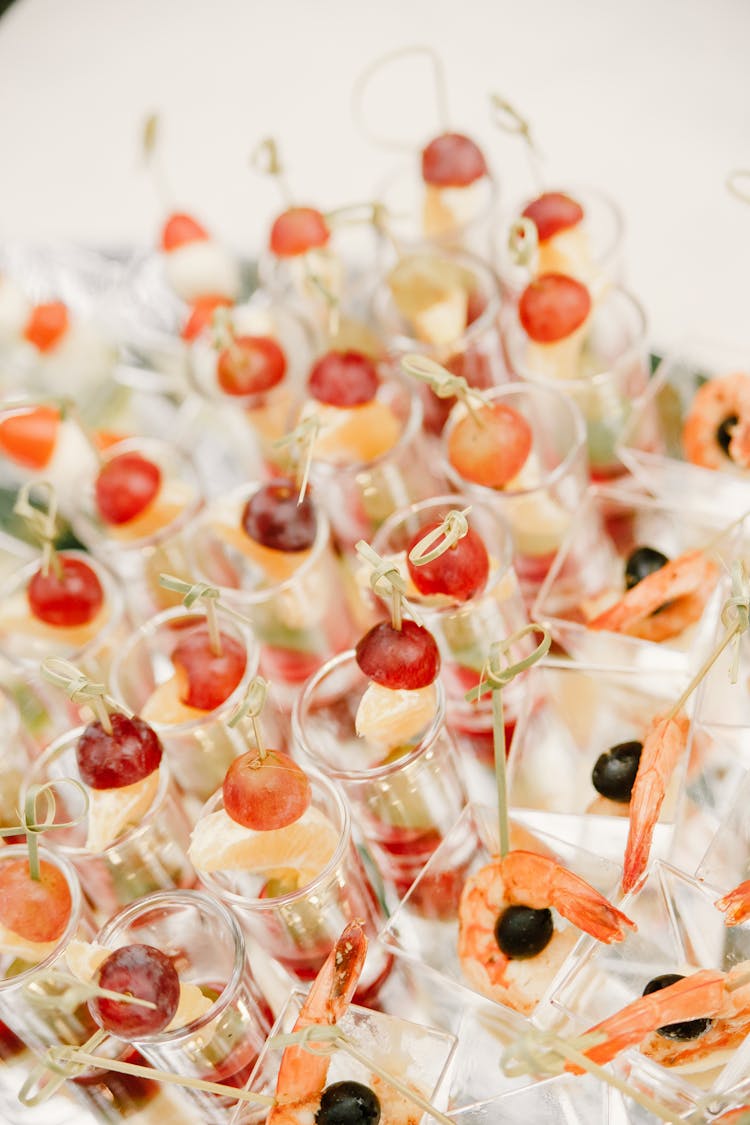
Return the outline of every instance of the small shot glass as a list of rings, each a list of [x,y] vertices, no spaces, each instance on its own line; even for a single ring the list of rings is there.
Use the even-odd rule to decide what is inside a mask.
[[[615,862],[621,863],[629,830],[629,801],[619,802],[601,796],[592,782],[592,771],[600,756],[617,744],[643,740],[653,718],[667,711],[679,696],[685,680],[677,674],[655,673],[646,678],[638,671],[620,671],[551,662],[529,670],[508,760],[508,796],[513,815],[535,830],[543,831]],[[667,857],[673,839],[689,755],[688,746],[670,779],[653,838],[652,855]]]
[[[197,880],[187,857],[190,828],[171,777],[166,759],[161,761],[156,789],[150,804],[138,817],[138,822],[129,826],[106,848],[97,852],[87,847],[92,808],[72,827],[55,829],[49,836],[49,847],[69,860],[75,868],[91,910],[98,921],[104,921],[120,908],[149,893],[170,888],[191,887]],[[33,764],[27,776],[25,790],[34,785],[42,785],[65,778],[73,778],[83,786],[76,758],[76,746],[86,727],[79,727],[54,741]],[[69,794],[71,788],[66,785],[57,798],[56,822],[61,823],[77,819],[84,811],[82,797]],[[125,802],[134,799],[125,794]]]
[[[745,347],[687,336],[676,349],[661,359],[644,395],[635,408],[622,436],[618,452],[622,461],[647,488],[666,503],[677,505],[689,513],[714,513],[719,507],[729,520],[742,515],[750,509],[750,471],[735,462],[728,454],[728,444],[742,398],[738,385],[716,390],[714,401],[695,401],[696,392],[708,397],[707,384],[741,372],[750,384],[750,351]],[[729,427],[728,432],[721,432],[722,423]],[[688,417],[691,421],[690,431],[686,432]]]
[[[96,471],[80,480],[79,506],[72,516],[73,528],[80,539],[97,558],[102,560],[120,579],[131,614],[135,620],[141,621],[175,604],[175,596],[159,585],[159,574],[163,572],[181,574],[187,570],[184,547],[184,532],[203,504],[200,488],[189,460],[173,445],[157,439],[138,437],[118,442],[108,448],[102,459],[103,466],[120,455],[138,453],[157,466],[161,473],[161,482],[156,495],[143,511],[133,519],[118,525],[106,524],[98,509],[95,498]]]
[[[29,583],[41,566],[41,560],[37,560],[22,567],[6,580],[0,591],[0,650],[13,665],[29,672],[37,672],[40,663],[46,658],[61,657],[73,662],[86,674],[97,680],[105,678],[111,662],[130,629],[122,585],[110,568],[86,552],[75,550],[64,550],[64,557],[81,561],[95,573],[104,594],[102,607],[92,621],[84,625],[62,626],[45,623],[32,613],[27,592]]]
[[[583,519],[581,509],[589,482],[584,420],[577,406],[557,390],[530,384],[511,384],[485,392],[489,401],[502,403],[522,415],[530,427],[532,441],[530,453],[520,472],[502,489],[491,488],[466,480],[452,465],[448,453],[451,431],[466,413],[461,403],[454,408],[443,435],[441,460],[445,474],[457,490],[497,511],[509,526],[513,537],[513,565],[526,600],[531,600],[548,574],[556,554],[571,529],[575,527],[575,547],[582,560],[591,554],[602,532],[593,512]]]
[[[572,275],[585,284],[596,298],[606,293],[611,285],[620,281],[622,272],[624,218],[619,208],[608,195],[581,184],[559,190],[579,204],[583,211],[583,220],[573,228],[566,228],[540,244],[533,274],[554,272]],[[495,262],[504,294],[516,300],[530,280],[529,268],[515,263],[509,244],[509,235],[512,224],[520,219],[526,207],[534,201],[530,194],[505,211],[495,229]]]
[[[256,1064],[271,1025],[271,1013],[255,980],[241,929],[233,913],[211,896],[197,891],[167,891],[143,897],[111,918],[96,935],[96,943],[112,951],[124,946],[139,944],[151,945],[171,958],[182,983],[196,986],[212,1004],[204,1013],[183,1026],[141,1037],[135,1045],[153,1067],[186,1076],[242,1089]],[[200,1113],[199,1119],[212,1125],[225,1125],[233,1097],[190,1091],[190,1101]]]
[[[406,256],[406,262],[411,257],[423,263],[428,277],[430,264],[437,271],[442,263],[456,274],[461,283],[457,288],[459,309],[465,300],[465,315],[452,316],[443,323],[428,320],[429,312],[422,314],[425,323],[417,316],[408,318],[397,302],[389,284],[390,271],[379,280],[372,298],[372,313],[389,355],[396,364],[403,355],[416,352],[430,357],[449,369],[454,374],[465,378],[469,385],[483,390],[507,380],[500,334],[501,301],[496,278],[485,262],[472,255],[444,249],[424,248]],[[430,388],[420,384],[418,389],[423,405],[425,431],[440,434],[451,410],[452,400],[440,399]],[[449,303],[450,293],[437,289],[434,304]]]
[[[186,630],[205,623],[205,615],[177,607],[155,616],[135,630],[121,646],[112,665],[110,676],[110,688],[115,701],[130,711],[140,715],[146,710],[146,718],[161,740],[174,778],[188,801],[191,810],[196,811],[221,782],[232,760],[249,749],[244,724],[235,729],[227,728],[226,722],[235,706],[241,701],[257,671],[258,646],[248,629],[218,608],[216,612],[221,632],[241,644],[246,654],[246,666],[240,682],[219,708],[198,715],[177,700],[177,689],[165,702],[165,711],[158,715],[156,703],[151,703],[155,713],[149,711],[150,700],[176,675],[171,657]]]
[[[632,295],[620,288],[610,288],[593,306],[580,343],[576,344],[577,360],[574,364],[567,355],[564,364],[556,359],[554,349],[565,349],[566,341],[551,345],[537,344],[530,340],[519,319],[517,307],[509,310],[504,317],[503,336],[509,364],[515,376],[525,382],[555,389],[572,399],[581,410],[586,426],[588,456],[592,480],[605,481],[624,474],[627,470],[618,456],[617,447],[628,421],[648,385],[649,367],[646,339],[647,324],[643,309]]]
[[[300,981],[307,982],[314,978],[348,921],[360,919],[371,941],[370,953],[357,993],[357,1000],[366,1004],[375,998],[390,970],[391,956],[373,941],[383,921],[382,906],[367,875],[352,835],[351,813],[338,788],[320,774],[308,771],[312,792],[312,805],[334,828],[338,836],[338,844],[330,860],[311,882],[287,893],[273,893],[268,889],[269,875],[238,869],[205,872],[196,864],[199,877],[205,888],[233,910],[246,934]],[[202,815],[206,816],[223,809],[223,797],[220,789],[204,807]]]
[[[311,549],[300,552],[272,551],[250,539],[241,526],[245,504],[264,486],[255,483],[243,486],[211,504],[192,525],[187,536],[188,568],[196,579],[219,587],[223,602],[246,617],[260,646],[260,669],[272,685],[276,698],[289,706],[301,686],[327,659],[349,647],[354,642],[354,630],[342,584],[341,565],[332,548],[329,520],[319,505],[315,504],[316,533]],[[270,566],[278,570],[274,577],[269,571]]]
[[[297,749],[335,785],[340,785],[354,812],[356,822],[385,879],[395,884],[399,898],[405,893],[459,816],[466,800],[456,748],[445,726],[445,699],[441,684],[437,684],[437,707],[431,722],[423,734],[398,752],[377,751],[357,735],[354,723],[359,703],[370,682],[358,666],[352,650],[333,658],[309,681],[298,700],[293,713],[293,737]]]
[[[617,945],[603,946],[589,940],[550,997],[550,1006],[565,1019],[571,1034],[580,1034],[642,995],[646,984],[662,974],[688,975],[704,968],[729,972],[750,957],[750,926],[739,926],[728,932],[722,914],[712,905],[718,893],[668,864],[657,860],[647,882],[625,902],[625,909],[638,928]],[[680,1050],[673,1050],[674,1066],[647,1056],[641,1048],[655,1037],[647,1035],[639,1046],[627,1049],[612,1065],[649,1094],[687,1116],[709,1094],[730,1088],[747,1075],[748,1042],[712,1051],[702,1045],[703,1036],[684,1041]],[[738,1012],[737,1026],[741,1037],[742,1013]],[[670,1038],[665,1045],[678,1046]]]
[[[421,528],[444,519],[448,512],[471,508],[467,517],[470,529],[481,537],[489,557],[490,569],[485,586],[467,601],[448,604],[434,604],[435,600],[421,595],[410,581],[408,597],[415,604],[421,620],[437,641],[441,656],[441,678],[446,694],[447,722],[460,730],[471,729],[476,720],[478,706],[466,702],[465,693],[477,686],[489,659],[491,645],[508,637],[527,624],[528,618],[512,563],[513,541],[510,529],[495,505],[464,495],[446,495],[414,504],[393,514],[379,530],[373,541],[373,549],[384,557],[396,556],[406,571],[406,556],[411,542]],[[519,684],[503,689],[508,721],[512,718]]]
[[[530,616],[548,624],[556,641],[574,661],[587,665],[654,671],[659,669],[687,673],[698,667],[713,638],[717,612],[728,591],[718,562],[709,577],[698,578],[695,590],[699,600],[686,609],[684,626],[678,617],[673,618],[674,633],[660,640],[650,640],[627,632],[587,626],[626,594],[625,568],[628,558],[641,547],[656,549],[671,560],[689,552],[705,549],[710,560],[716,552],[728,566],[737,552],[737,530],[705,517],[687,517],[682,509],[667,506],[635,491],[598,488],[591,491],[535,600]],[[586,554],[580,552],[579,525],[594,522],[603,530]],[[632,630],[651,631],[646,618],[642,629],[634,618]],[[652,617],[658,625],[660,608]],[[665,588],[665,606],[669,599],[669,589]]]
[[[336,1023],[337,1028],[356,1049],[375,1065],[390,1073],[440,1110],[445,1111],[456,1038],[448,1032],[353,1004]],[[386,1084],[386,1080],[369,1069],[364,1062],[354,1058],[341,1046],[334,1045],[325,1057],[329,1060],[324,1087],[337,1082],[354,1081],[371,1088],[380,1097],[384,1121],[420,1121],[430,1119],[417,1104],[408,1102],[405,1095]],[[305,1000],[305,993],[295,990],[291,994],[272,1031],[248,1085],[251,1091],[271,1095],[275,1093],[283,1049],[275,1046],[274,1037],[290,1033],[294,1029]],[[260,1125],[265,1119],[265,1110],[260,1111],[250,1103],[239,1103],[229,1125]],[[309,1105],[299,1106],[300,1113],[312,1120],[317,1108],[314,1097]]]

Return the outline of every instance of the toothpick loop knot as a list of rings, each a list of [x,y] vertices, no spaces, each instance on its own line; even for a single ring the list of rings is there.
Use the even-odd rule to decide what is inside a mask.
[[[494,126],[507,133],[521,136],[530,149],[538,155],[538,148],[531,132],[530,122],[505,98],[494,92],[490,97],[490,107],[491,119]]]
[[[438,398],[449,398],[456,397],[463,401],[474,400],[483,405],[486,401],[485,397],[477,389],[471,388],[464,377],[454,374],[431,358],[417,354],[407,354],[401,358],[401,366],[406,373],[426,384],[431,388]]]
[[[29,528],[39,539],[43,546],[54,541],[58,533],[57,516],[58,507],[56,491],[54,485],[47,481],[31,481],[21,487],[13,508],[13,512],[25,520]],[[42,509],[31,503],[31,495],[33,490],[43,493],[46,507]]]
[[[736,198],[745,203],[750,203],[750,169],[735,169],[729,173],[726,179],[726,187]]]
[[[736,560],[733,564],[731,574],[731,596],[723,605],[721,613],[721,623],[735,633],[732,642],[732,656],[729,675],[731,683],[736,683],[738,677],[741,641],[742,636],[750,626],[750,583],[742,560]]]
[[[460,511],[453,509],[448,512],[439,526],[422,537],[409,552],[409,560],[416,566],[425,565],[437,559],[467,535],[469,528],[467,516],[471,510],[470,506]]]
[[[184,606],[190,610],[198,601],[218,601],[221,592],[215,587],[209,584],[200,582],[196,583],[190,583],[174,576],[162,573],[158,576],[160,585],[166,589],[183,595],[182,601]]]
[[[508,242],[508,248],[515,264],[522,267],[529,267],[533,262],[538,252],[538,233],[536,225],[530,218],[522,217],[512,223],[509,229]]]
[[[255,720],[260,716],[265,705],[269,686],[268,681],[257,675],[250,683],[243,698],[233,710],[227,721],[227,726],[236,727],[245,716]]]
[[[465,695],[466,702],[474,702],[487,693],[500,690],[509,684],[515,677],[535,664],[548,654],[551,644],[551,634],[547,627],[535,622],[531,622],[505,639],[494,643],[490,649],[489,657],[482,671],[479,684]],[[510,658],[513,648],[526,637],[535,634],[541,634],[541,640],[534,650],[521,659],[511,663]]]
[[[87,677],[72,663],[62,658],[51,657],[44,660],[41,665],[41,671],[44,678],[64,692],[72,702],[79,703],[94,699],[109,700],[105,684],[92,681]]]

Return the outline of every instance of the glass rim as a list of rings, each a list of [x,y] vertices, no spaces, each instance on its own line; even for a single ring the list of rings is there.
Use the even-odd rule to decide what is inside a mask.
[[[603,304],[611,299],[622,300],[636,316],[638,324],[635,334],[615,360],[608,366],[589,376],[562,379],[530,371],[525,363],[518,360],[515,354],[517,341],[513,338],[516,333],[523,333],[524,341],[529,340],[520,323],[517,308],[513,308],[510,329],[504,335],[511,365],[517,376],[525,382],[543,386],[551,389],[560,388],[562,394],[567,391],[584,392],[592,388],[598,389],[620,376],[619,368],[635,358],[641,353],[645,353],[648,324],[646,314],[642,304],[630,291],[619,285],[613,285],[608,287],[601,299],[592,306],[592,318],[596,318]]]
[[[444,471],[450,480],[469,495],[476,490],[485,504],[491,504],[493,497],[508,500],[530,496],[555,485],[566,476],[582,453],[586,451],[586,425],[580,409],[573,400],[556,389],[542,384],[518,381],[492,387],[482,393],[491,402],[521,395],[543,395],[552,396],[559,406],[567,413],[573,429],[573,436],[570,447],[562,459],[541,482],[533,487],[514,490],[496,489],[468,480],[460,475],[451,462],[447,454],[447,442],[454,428],[465,415],[465,409],[460,402],[453,407],[442,433],[440,444],[439,459]]]
[[[507,217],[510,224],[521,217],[523,210],[542,195],[550,191],[557,191],[570,197],[583,206],[585,219],[587,199],[595,201],[598,205],[602,205],[611,218],[613,229],[612,237],[601,252],[592,256],[595,264],[601,267],[615,255],[622,241],[625,229],[625,218],[620,206],[610,194],[595,187],[575,182],[566,186],[555,188],[544,187],[543,191],[536,191],[534,195],[527,193],[515,199]]]
[[[140,915],[169,905],[190,907],[200,914],[213,914],[219,917],[229,933],[233,946],[233,964],[231,976],[210,1008],[200,1016],[182,1027],[141,1036],[135,1042],[155,1046],[175,1043],[194,1034],[209,1023],[218,1018],[231,1002],[239,984],[246,964],[250,970],[246,946],[239,922],[231,910],[220,900],[202,890],[187,890],[169,889],[147,895],[124,907],[111,917],[100,929],[95,937],[97,944],[105,945],[126,926]]]
[[[203,505],[203,497],[190,461],[182,449],[159,438],[136,435],[119,440],[101,452],[99,470],[120,454],[132,452],[145,452],[158,466],[164,477],[153,501],[157,501],[163,485],[172,477],[190,485],[193,495],[170,522],[149,534],[123,540],[111,537],[108,526],[95,515],[91,506],[93,488],[91,481],[80,481],[89,510],[76,509],[71,516],[71,524],[76,534],[81,533],[81,537],[97,544],[104,554],[115,557],[122,553],[127,555],[146,548],[160,545],[163,541],[179,534],[195,517]],[[176,459],[179,476],[165,472],[165,462]],[[185,482],[185,475],[193,478]]]
[[[71,897],[71,913],[65,928],[55,944],[55,948],[41,961],[11,977],[5,976],[0,979],[0,992],[13,990],[19,983],[23,983],[31,979],[33,975],[52,966],[74,938],[83,919],[83,894],[80,881],[74,867],[66,857],[40,843],[39,848],[39,858],[56,866],[64,875]],[[0,851],[0,867],[5,860],[21,857],[28,857],[28,846],[24,843],[3,847]]]
[[[445,712],[446,708],[445,691],[439,676],[433,682],[436,689],[436,711],[427,729],[417,745],[408,753],[390,763],[364,770],[342,770],[325,763],[324,767],[320,764],[323,760],[318,752],[312,748],[304,730],[305,715],[309,712],[313,694],[325,677],[337,671],[345,665],[353,664],[357,667],[355,649],[350,649],[336,655],[322,665],[314,675],[309,678],[295,701],[292,712],[292,739],[315,765],[318,770],[331,779],[355,781],[379,780],[400,772],[420,758],[432,748],[445,727]]]
[[[66,653],[65,659],[75,662],[85,659],[103,645],[123,620],[125,604],[124,592],[116,575],[104,561],[86,550],[75,548],[65,548],[55,553],[59,556],[74,558],[85,563],[95,573],[104,593],[104,608],[109,608],[108,616],[99,629],[84,643]],[[26,595],[28,583],[41,566],[41,558],[20,564],[0,586],[0,601],[16,593]],[[10,662],[26,666],[32,664],[37,670],[40,657],[16,653],[8,656]],[[50,632],[50,640],[57,644],[53,632],[56,626],[41,622]],[[81,628],[86,626],[74,626],[71,628]]]
[[[155,816],[161,811],[169,795],[172,780],[166,752],[162,746],[162,758],[158,768],[160,776],[156,792],[149,807],[140,817],[138,823],[133,825],[101,852],[92,852],[83,845],[78,846],[61,843],[55,843],[53,850],[69,857],[80,857],[86,859],[105,859],[110,852],[133,842],[143,832],[150,827]],[[43,783],[44,778],[38,775],[68,750],[73,749],[87,728],[87,725],[82,725],[59,736],[47,745],[42,752],[32,762],[20,793],[24,799],[29,785]],[[50,782],[62,779],[49,778]],[[92,788],[81,782],[87,788]]]
[[[486,306],[471,324],[466,326],[456,340],[451,342],[451,354],[462,353],[486,333],[496,327],[503,305],[497,276],[491,266],[479,256],[469,251],[421,240],[408,247],[400,261],[410,257],[436,257],[453,261],[460,265],[468,263],[468,269],[481,280],[489,298]],[[430,345],[405,332],[398,331],[393,334],[385,331],[389,317],[388,310],[394,303],[387,281],[394,267],[392,266],[375,281],[371,302],[371,310],[378,327],[389,339],[389,349],[398,353],[418,352],[422,354],[444,356],[447,348]]]
[[[498,566],[483,588],[466,601],[448,605],[429,606],[411,595],[410,600],[416,605],[420,615],[437,617],[446,616],[479,601],[493,590],[505,578],[512,566],[513,558],[513,544],[511,530],[503,515],[484,498],[476,500],[463,492],[445,494],[413,502],[407,507],[398,509],[385,519],[373,536],[372,545],[374,550],[383,553],[386,538],[412,515],[419,518],[427,508],[443,506],[450,509],[462,510],[467,507],[480,509],[484,518],[497,524],[503,536],[503,556],[498,561]]]
[[[312,547],[303,552],[278,552],[285,555],[302,554],[306,556],[288,577],[280,581],[255,589],[216,586],[226,598],[254,605],[260,605],[290,588],[320,562],[331,540],[330,522],[326,513],[312,494],[315,509],[316,531]],[[199,559],[198,542],[201,532],[210,532],[211,536],[223,546],[223,542],[211,525],[210,520],[215,504],[210,502],[186,530],[184,542],[188,558],[199,580],[215,585],[204,571]],[[242,503],[266,486],[280,483],[281,477],[244,484],[231,491],[223,500]]]
[[[452,249],[455,242],[489,220],[494,212],[503,193],[502,182],[486,161],[486,171],[471,184],[465,186],[472,187],[483,182],[487,190],[487,199],[476,215],[462,222],[444,234],[429,238],[420,230],[419,235],[402,235],[398,242],[405,242],[407,254],[416,245],[431,246],[437,249]],[[425,183],[417,168],[415,176],[415,163],[402,161],[380,180],[377,193],[378,199],[382,199],[387,207],[385,196],[397,185],[410,180],[423,189],[431,185]],[[410,222],[415,218],[411,208],[407,215]],[[460,185],[455,188],[446,190],[461,190]]]
[[[154,722],[148,723],[161,739],[174,735],[188,734],[213,722],[221,721],[241,699],[250,681],[257,672],[259,660],[259,647],[249,626],[235,617],[220,605],[216,607],[216,614],[237,633],[245,647],[247,660],[245,670],[239,683],[231,694],[216,708],[198,717],[174,724]],[[180,605],[158,613],[132,631],[114,655],[108,676],[113,696],[118,703],[139,715],[141,709],[131,707],[121,684],[123,667],[137,645],[155,639],[161,628],[174,620],[195,618],[196,623],[205,618],[199,607],[189,609]]]
[[[332,800],[339,815],[339,841],[332,857],[311,882],[290,892],[271,898],[253,898],[225,887],[214,878],[214,872],[205,872],[199,868],[195,868],[200,880],[211,893],[222,901],[231,903],[232,908],[240,912],[250,910],[254,913],[280,906],[292,905],[301,899],[307,898],[321,884],[326,881],[342,862],[352,841],[352,825],[351,814],[344,798],[335,785],[318,769],[305,770],[310,779],[320,786]],[[220,787],[202,807],[197,819],[216,811],[214,807],[222,797],[222,791]]]

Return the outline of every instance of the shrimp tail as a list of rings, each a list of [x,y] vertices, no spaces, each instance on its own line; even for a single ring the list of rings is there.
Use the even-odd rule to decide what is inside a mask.
[[[560,867],[551,898],[551,902],[562,915],[580,929],[606,944],[611,944],[624,940],[626,930],[637,930],[636,924],[584,880],[565,869]]]
[[[715,907],[725,913],[725,925],[734,926],[742,923],[750,919],[750,880],[746,880],[715,902]]]
[[[586,1034],[601,1037],[601,1041],[586,1050],[587,1057],[599,1065],[605,1065],[624,1050],[641,1043],[648,1035],[667,1024],[703,1017],[713,1017],[721,1010],[724,998],[725,974],[719,971],[706,970],[694,973],[661,990],[639,998],[590,1029]],[[580,1074],[584,1071],[574,1063],[567,1063],[565,1070]]]

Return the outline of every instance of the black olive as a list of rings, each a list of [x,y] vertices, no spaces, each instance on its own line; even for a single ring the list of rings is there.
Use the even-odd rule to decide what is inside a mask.
[[[599,756],[592,771],[592,785],[603,797],[624,804],[629,802],[637,773],[643,744],[637,741],[629,741],[614,746]]]
[[[534,957],[547,946],[553,935],[554,930],[551,911],[547,909],[534,909],[519,905],[507,907],[496,921],[494,932],[499,948],[508,958],[521,960]]]
[[[662,568],[670,560],[663,553],[650,547],[639,547],[632,552],[626,561],[625,576],[625,583],[628,590],[632,588],[649,575]]]
[[[679,1040],[689,1040],[697,1038],[706,1032],[713,1022],[710,1018],[699,1018],[691,1020],[669,1024],[657,1028],[658,1033],[667,1038]],[[663,974],[652,979],[646,986],[643,992],[644,996],[658,991],[684,979],[682,975],[676,974]]]
[[[381,1106],[377,1095],[368,1087],[356,1081],[342,1081],[329,1085],[323,1092],[315,1119],[316,1125],[377,1125],[381,1117]]]
[[[738,415],[731,415],[724,419],[717,429],[716,434],[716,439],[720,447],[727,457],[730,457],[729,449],[732,437],[732,432],[739,420]]]

